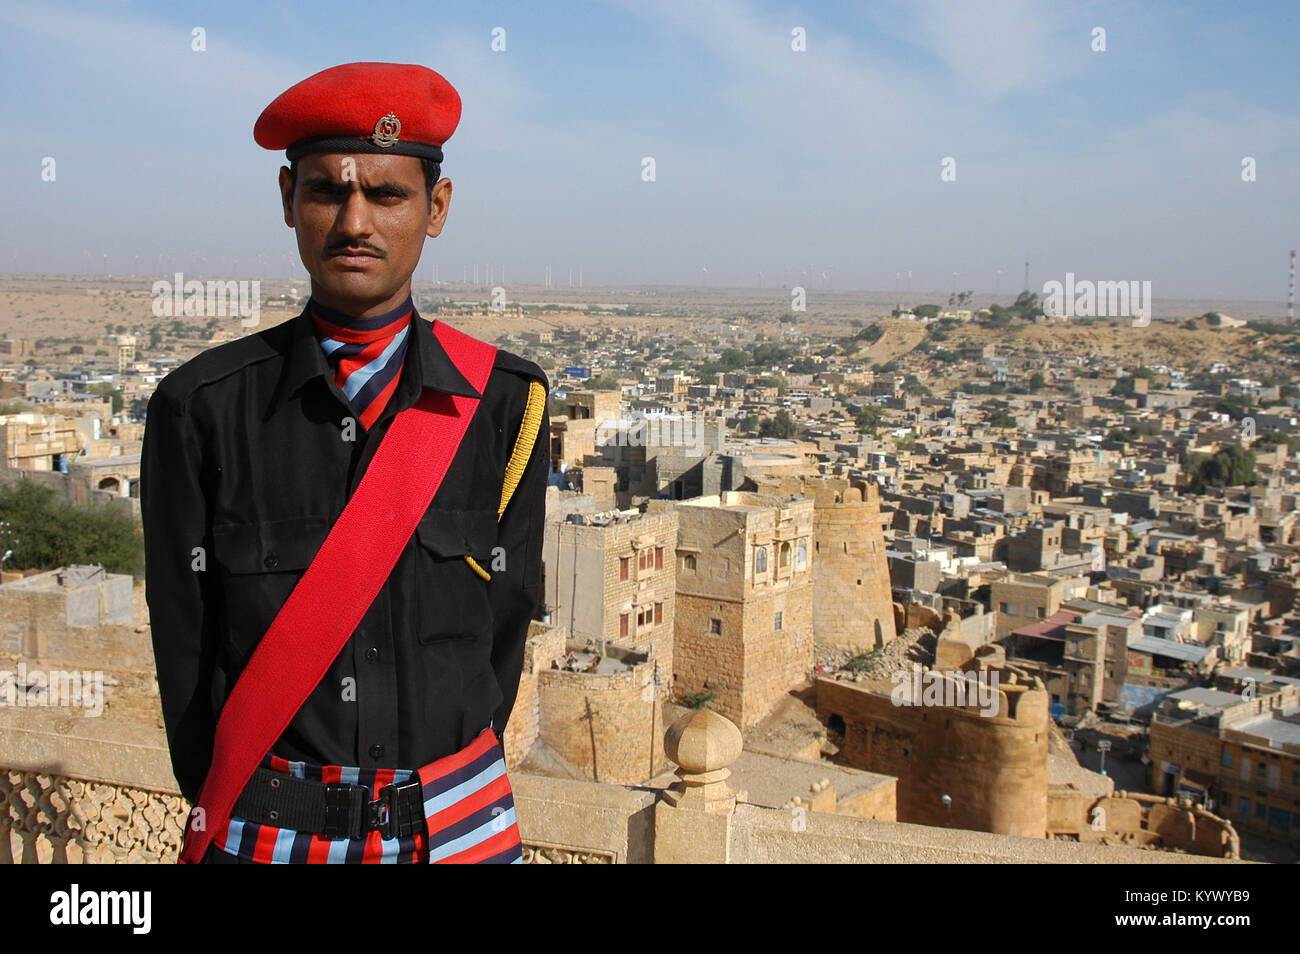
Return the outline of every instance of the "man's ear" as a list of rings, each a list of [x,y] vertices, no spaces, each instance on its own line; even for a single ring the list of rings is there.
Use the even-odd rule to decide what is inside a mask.
[[[450,179],[442,178],[435,183],[431,196],[431,203],[427,233],[428,237],[437,237],[444,226],[452,193],[452,184]]]
[[[279,171],[279,184],[282,200],[284,219],[287,226],[294,228],[292,205],[293,199],[294,181],[290,174],[288,167],[282,167]]]

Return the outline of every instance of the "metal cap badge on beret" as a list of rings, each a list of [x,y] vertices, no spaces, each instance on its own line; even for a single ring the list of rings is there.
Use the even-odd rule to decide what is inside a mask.
[[[254,140],[266,149],[285,149],[289,161],[309,153],[330,152],[398,153],[442,162],[442,144],[453,134],[461,115],[461,100],[453,86],[437,72],[419,65],[372,62],[359,62],[328,68],[296,84],[277,97],[261,114],[254,127]]]

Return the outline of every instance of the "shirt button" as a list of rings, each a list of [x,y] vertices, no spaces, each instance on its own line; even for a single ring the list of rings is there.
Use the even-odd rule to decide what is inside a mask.
[[[269,569],[275,568],[278,564],[278,554],[271,552],[264,559],[264,566]]]
[[[365,657],[368,661],[375,662],[379,657],[379,650],[374,647],[366,649]]]
[[[369,753],[372,758],[377,759],[381,758],[383,755],[385,750],[383,744],[374,744],[369,749]]]

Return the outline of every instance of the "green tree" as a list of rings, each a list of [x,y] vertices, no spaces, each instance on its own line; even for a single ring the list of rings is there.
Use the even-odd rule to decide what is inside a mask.
[[[780,408],[772,418],[765,417],[760,421],[759,430],[759,436],[785,439],[793,437],[795,433],[795,425],[788,411]]]
[[[997,429],[1007,429],[1015,427],[1016,423],[1014,417],[1005,409],[1001,409],[992,415],[989,420],[990,426]]]
[[[4,564],[7,569],[51,569],[70,564],[102,563],[108,572],[141,575],[143,568],[143,539],[136,523],[129,515],[115,508],[77,507],[63,501],[52,489],[23,479],[14,484],[0,485],[0,553],[9,548],[14,553]]]
[[[916,375],[910,375],[904,382],[902,388],[905,394],[916,396],[931,396],[931,390],[922,383]]]
[[[1192,493],[1204,493],[1207,488],[1248,485],[1255,481],[1255,453],[1239,445],[1231,445],[1211,455],[1189,454],[1185,466],[1189,479],[1188,486]]]
[[[114,413],[121,412],[123,405],[123,391],[119,388],[115,388],[111,383],[105,382],[96,382],[87,387],[87,393],[106,395],[110,396],[111,400],[111,411]]]
[[[1255,445],[1271,446],[1274,445],[1284,445],[1293,450],[1296,444],[1296,440],[1293,436],[1274,430],[1270,430],[1258,434],[1255,440]]]
[[[1251,413],[1253,406],[1249,401],[1242,396],[1236,395],[1227,395],[1215,403],[1214,410],[1219,413],[1226,414],[1236,422]]]
[[[870,404],[860,407],[857,411],[855,417],[855,424],[859,430],[866,431],[871,430],[878,426],[885,415],[886,411],[884,407],[878,404]]]

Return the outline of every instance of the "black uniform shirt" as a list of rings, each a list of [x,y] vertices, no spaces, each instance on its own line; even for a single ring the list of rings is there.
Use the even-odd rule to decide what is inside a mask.
[[[355,490],[394,414],[414,404],[423,387],[469,396],[480,396],[452,363],[427,321],[413,311],[411,339],[397,388],[371,430],[363,428],[332,376],[306,309],[295,319],[201,353],[164,377],[149,402],[142,451],[140,490],[146,554],[146,589],[162,707],[175,775],[183,794],[194,802],[210,765],[216,720],[234,682]],[[415,768],[465,747],[489,722],[500,735],[516,698],[528,625],[539,601],[545,490],[549,468],[549,414],[545,412],[526,470],[498,524],[504,470],[522,422],[530,377],[550,385],[538,364],[499,349],[487,386],[442,484],[368,613],[271,751],[278,756],[320,764]],[[487,582],[467,564],[466,553],[492,576]]]

